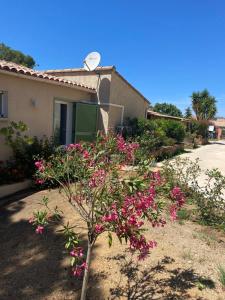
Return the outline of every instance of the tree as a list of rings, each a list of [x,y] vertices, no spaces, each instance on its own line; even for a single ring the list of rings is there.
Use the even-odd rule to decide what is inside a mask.
[[[154,111],[157,112],[164,114],[173,116],[178,117],[182,117],[182,113],[180,109],[178,109],[175,105],[167,103],[156,103],[154,107],[153,108]]]
[[[0,59],[12,62],[25,66],[29,68],[33,68],[36,64],[35,60],[29,55],[26,55],[20,51],[16,50],[13,49],[3,43],[0,43]]]
[[[216,101],[215,97],[211,96],[208,91],[206,89],[201,92],[193,92],[191,97],[192,99],[192,107],[196,115],[198,121],[199,120],[209,120],[214,118],[217,111],[216,105]]]
[[[190,119],[192,116],[192,111],[190,107],[187,107],[185,111],[185,116],[184,114],[185,118]]]

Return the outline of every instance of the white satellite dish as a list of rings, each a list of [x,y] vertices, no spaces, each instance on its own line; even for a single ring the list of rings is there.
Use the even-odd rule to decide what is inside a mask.
[[[84,61],[84,69],[86,69],[88,71],[94,71],[98,66],[100,62],[101,56],[98,52],[93,52],[89,53],[86,57]]]

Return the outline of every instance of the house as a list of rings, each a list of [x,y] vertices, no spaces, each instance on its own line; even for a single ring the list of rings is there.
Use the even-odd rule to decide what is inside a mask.
[[[96,70],[91,72],[84,69],[76,68],[72,69],[50,70],[45,71],[45,73],[56,76],[90,86],[96,89],[97,102],[100,107],[100,115],[103,120],[101,120],[100,128],[107,132],[109,129],[113,129],[119,125],[123,125],[124,120],[128,118],[142,117],[146,117],[147,111],[149,107],[149,101],[135,88],[116,70],[115,66],[96,67]],[[105,127],[101,128],[101,123]]]
[[[163,114],[153,111],[149,109],[147,111],[147,119],[163,119],[179,121],[187,123],[191,120],[182,117],[178,117],[169,115]]]
[[[82,69],[72,69],[49,71],[36,71],[14,63],[0,60],[0,128],[7,126],[12,121],[22,121],[29,126],[29,134],[40,138],[44,136],[50,137],[52,136],[61,144],[68,144],[80,140],[91,140],[95,135],[97,130],[103,130],[106,134],[109,129],[115,129],[116,126],[123,125],[124,118],[144,117],[150,102],[142,95],[116,71],[114,67],[105,67],[99,68],[94,72],[89,72]],[[4,160],[10,157],[10,150],[4,143],[4,138],[0,136],[0,160]]]

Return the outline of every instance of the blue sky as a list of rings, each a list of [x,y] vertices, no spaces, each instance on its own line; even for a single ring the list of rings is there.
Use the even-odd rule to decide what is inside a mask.
[[[120,0],[105,1],[101,0],[79,1],[72,0],[62,1],[57,0],[19,1],[1,1],[1,15],[0,40],[10,46],[33,56],[39,65],[39,69],[50,69],[80,67],[86,54],[91,51],[99,51],[102,56],[101,65],[115,65],[118,71],[147,97],[153,103],[162,101],[176,104],[183,111],[190,103],[190,96],[192,92],[206,88],[218,99],[218,115],[225,115],[225,0]]]

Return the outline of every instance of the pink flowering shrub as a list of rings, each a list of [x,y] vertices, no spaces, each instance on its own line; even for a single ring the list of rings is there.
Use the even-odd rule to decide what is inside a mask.
[[[160,190],[165,183],[159,172],[153,172],[144,174],[138,178],[130,178],[126,180],[121,179],[119,175],[120,165],[131,162],[134,158],[135,152],[139,145],[135,143],[128,143],[120,136],[116,136],[98,136],[97,140],[95,144],[73,144],[69,145],[62,151],[53,156],[50,161],[39,161],[35,163],[39,180],[43,181],[51,179],[59,183],[65,194],[69,202],[75,210],[87,224],[87,233],[88,245],[87,254],[79,244],[79,240],[77,235],[69,225],[64,226],[63,230],[66,238],[66,242],[65,246],[71,258],[72,272],[73,276],[80,276],[84,275],[81,299],[85,299],[87,287],[91,258],[92,249],[99,235],[105,232],[107,233],[109,246],[112,246],[112,232],[116,235],[121,243],[123,242],[128,243],[129,248],[132,253],[136,254],[139,260],[145,259],[149,255],[151,250],[156,247],[157,243],[153,240],[147,240],[144,234],[144,229],[149,224],[154,227],[164,226],[166,222],[162,215],[163,211],[167,208],[170,212],[172,220],[176,220],[176,211],[184,204],[184,195],[178,187],[174,187],[168,195],[172,203],[169,205],[162,201],[160,195]],[[45,197],[44,202],[45,210],[36,212],[30,222],[36,227],[36,233],[43,234],[45,227],[51,222],[60,219],[60,213],[56,207],[52,213],[49,208],[47,199]],[[67,174],[63,178],[62,174]]]

